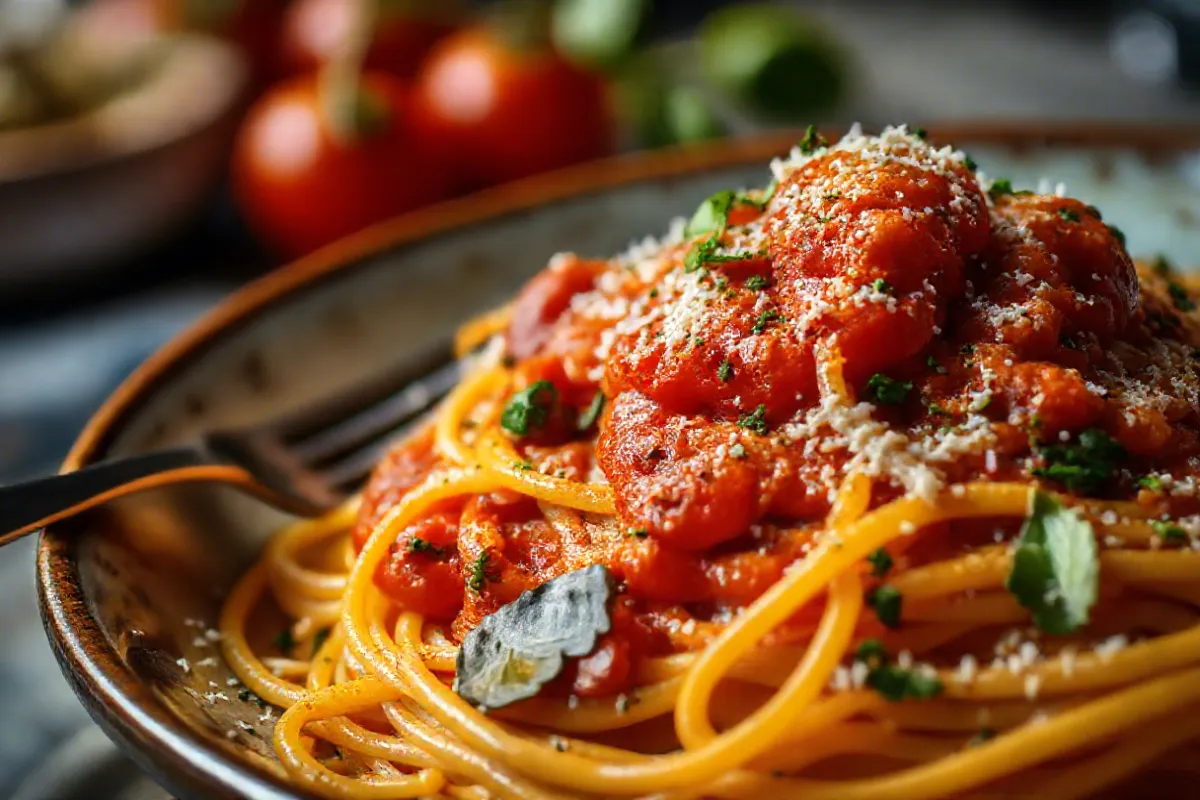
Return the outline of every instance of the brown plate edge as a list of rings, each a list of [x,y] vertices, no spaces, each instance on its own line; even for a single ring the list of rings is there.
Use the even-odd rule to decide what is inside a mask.
[[[380,223],[270,273],[238,291],[152,355],[120,385],[88,422],[62,465],[66,472],[100,460],[114,437],[145,398],[220,335],[237,329],[257,313],[300,290],[316,288],[325,279],[361,264],[376,253],[464,226],[570,197],[599,192],[625,184],[767,160],[786,151],[798,139],[795,131],[624,156],[595,162],[492,189]],[[296,787],[272,772],[249,764],[229,764],[226,754],[180,726],[179,721],[120,661],[87,609],[71,545],[69,522],[47,528],[40,537],[37,555],[39,605],[48,639],[71,686],[95,720],[139,765],[168,785],[199,795],[216,792],[276,799],[295,797]],[[933,140],[985,142],[1018,148],[1037,145],[1073,145],[1132,148],[1152,155],[1200,146],[1200,126],[1087,123],[1050,124],[1027,121],[1002,123],[962,122],[932,127]]]

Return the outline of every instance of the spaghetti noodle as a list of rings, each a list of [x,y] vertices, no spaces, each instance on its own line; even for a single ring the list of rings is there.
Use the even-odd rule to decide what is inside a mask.
[[[1194,363],[1200,336],[1190,292],[1164,269],[1133,268],[1119,232],[1079,201],[1024,192],[978,174],[967,156],[897,127],[828,144],[810,131],[761,192],[716,194],[668,238],[605,263],[560,255],[507,307],[465,327],[457,344],[465,355],[492,341],[425,429],[395,447],[359,498],[326,518],[284,529],[228,597],[220,622],[225,656],[247,689],[285,710],[274,731],[281,766],[296,784],[330,798],[805,798],[1082,797],[1112,789],[1131,776],[1185,770],[1200,735],[1200,499],[1200,379]],[[520,638],[543,617],[558,627],[532,631],[542,650],[524,650]],[[281,641],[262,630],[282,615],[288,623]],[[586,607],[602,610],[602,621],[583,631]],[[479,696],[507,698],[482,708]]]

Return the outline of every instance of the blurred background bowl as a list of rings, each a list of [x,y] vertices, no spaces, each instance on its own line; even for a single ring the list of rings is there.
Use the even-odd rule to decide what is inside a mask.
[[[245,70],[240,56],[228,44],[206,37],[182,35],[148,42],[147,66],[139,84],[81,115],[42,125],[0,131],[0,275],[0,291],[108,267],[170,235],[195,216],[223,176],[245,81]]]

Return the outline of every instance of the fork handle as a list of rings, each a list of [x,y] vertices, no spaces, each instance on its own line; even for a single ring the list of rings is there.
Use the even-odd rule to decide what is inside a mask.
[[[122,496],[168,483],[198,480],[235,481],[243,471],[223,463],[198,447],[182,447],[97,464],[73,472],[0,487],[0,546],[53,523]]]

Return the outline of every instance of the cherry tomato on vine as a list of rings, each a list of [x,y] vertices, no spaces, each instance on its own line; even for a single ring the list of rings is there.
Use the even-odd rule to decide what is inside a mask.
[[[300,255],[383,219],[446,198],[449,186],[441,151],[410,125],[408,96],[398,78],[374,71],[363,75],[354,105],[357,133],[349,137],[337,135],[328,118],[316,76],[303,76],[281,83],[264,94],[251,109],[240,130],[233,154],[233,189],[252,227],[264,241],[290,256]]]
[[[434,2],[380,0],[373,24],[372,39],[365,61],[367,69],[376,69],[405,78],[413,78],[426,54],[438,40],[454,30],[459,9],[457,0]],[[287,10],[283,22],[281,50],[285,68],[292,72],[304,72],[320,68],[345,46],[359,0],[296,0]]]
[[[499,33],[483,26],[462,30],[441,41],[431,52],[416,82],[423,122],[454,149],[456,163],[465,168],[470,183],[486,185],[507,181],[606,155],[612,150],[613,132],[604,83],[599,77],[585,72],[548,47],[522,49],[509,45]]]

